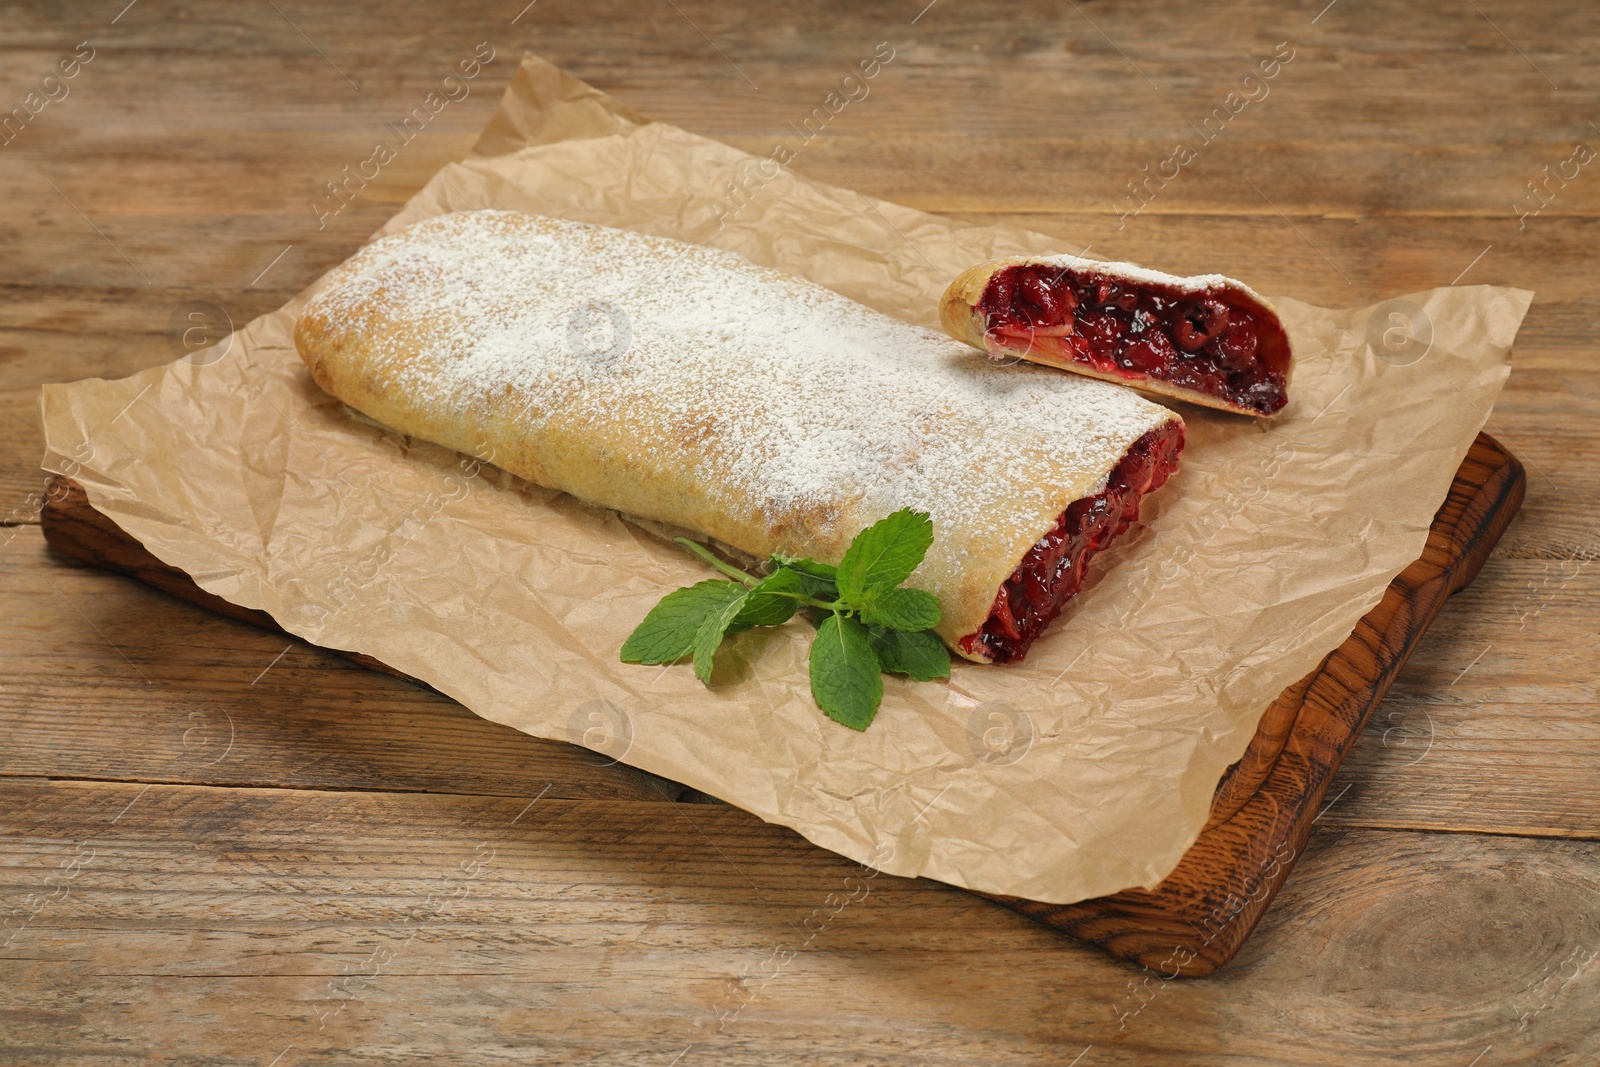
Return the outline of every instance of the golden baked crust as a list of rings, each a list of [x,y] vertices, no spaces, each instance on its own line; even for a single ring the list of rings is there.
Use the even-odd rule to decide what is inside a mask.
[[[936,541],[909,584],[936,594],[945,608],[939,635],[963,656],[958,641],[983,625],[1000,585],[1071,502],[1100,490],[1110,470],[1140,436],[1179,417],[1128,392],[1041,371],[998,368],[938,334],[876,313],[822,288],[711,249],[616,230],[507,212],[468,212],[432,218],[368,246],[326,277],[297,323],[296,344],[318,386],[399,431],[482,457],[523,478],[629,514],[692,529],[760,558],[776,551],[836,563],[858,531],[903,506],[932,514]]]
[[[992,277],[1007,267],[1045,262],[1059,262],[1060,258],[1012,257],[979,264],[964,271],[949,284],[941,300],[940,325],[952,337],[987,353],[1011,356],[1031,363],[1059,368],[1077,374],[1227,412],[1262,417],[1262,413],[1187,387],[1149,378],[1135,380],[1104,372],[1043,349],[1035,349],[1025,353],[991,342],[986,335],[986,323],[978,307]],[[1261,309],[1276,317],[1276,312],[1270,302],[1236,281],[1223,279]],[[1082,260],[1084,268],[1115,274],[1128,265]],[[1190,280],[1140,271],[1150,279],[1161,278],[1169,282],[1182,282]],[[1292,357],[1285,370],[1285,387],[1292,383],[1293,363]]]

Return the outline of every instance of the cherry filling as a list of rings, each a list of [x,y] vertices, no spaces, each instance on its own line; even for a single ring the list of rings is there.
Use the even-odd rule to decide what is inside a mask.
[[[1285,406],[1289,347],[1282,325],[1270,311],[1237,291],[1214,287],[1188,293],[1170,285],[1131,281],[1095,271],[1036,264],[1006,266],[991,277],[979,304],[989,344],[1023,354],[1030,350],[1133,382],[1151,379],[1189,389],[1263,415],[1274,414]]]
[[[1141,498],[1163,484],[1177,467],[1184,440],[1183,426],[1173,421],[1140,437],[1112,470],[1105,490],[1072,503],[1058,519],[1054,527],[1032,547],[1011,576],[1003,583],[983,627],[960,640],[961,649],[971,654],[983,645],[994,663],[1021,661],[1034,641],[1082,586],[1089,560],[1138,518]]]

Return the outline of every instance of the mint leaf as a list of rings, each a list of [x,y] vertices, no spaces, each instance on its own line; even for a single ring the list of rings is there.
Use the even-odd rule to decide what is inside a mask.
[[[857,605],[862,619],[869,624],[904,631],[922,631],[931,629],[941,621],[942,613],[938,598],[921,590],[899,587],[880,590],[870,589],[861,597]]]
[[[710,683],[715,653],[748,599],[750,590],[741,588],[736,596],[704,616],[693,640],[694,673],[705,685]]]
[[[810,656],[810,678],[813,697],[824,712],[835,721],[858,731],[865,730],[875,717],[882,698],[883,684],[879,661],[866,628],[854,619],[834,613],[822,623],[813,641]]]
[[[772,566],[796,572],[801,578],[801,591],[810,598],[830,600],[838,600],[837,568],[808,558],[787,557],[780,554],[770,556]]]
[[[939,678],[948,678],[950,673],[950,654],[941,640],[930,630],[908,632],[892,629],[872,636],[872,643],[884,671],[906,675],[918,681],[928,681]]]
[[[898,586],[908,578],[922,560],[931,545],[933,537],[931,520],[927,513],[902,509],[877,522],[856,536],[838,567],[838,586],[840,599],[854,605],[869,591],[889,589]]]
[[[771,563],[775,566],[787,567],[824,578],[834,578],[837,574],[837,568],[831,565],[819,562],[809,557],[792,557],[779,553],[773,553],[770,558]]]
[[[773,626],[781,624],[791,619],[801,605],[793,596],[803,593],[802,577],[797,571],[778,568],[751,589],[743,607],[729,629],[744,629],[755,626]]]
[[[747,591],[734,581],[708,580],[669,594],[651,610],[622,646],[621,657],[623,662],[650,664],[670,663],[688,655],[694,648],[696,636],[704,620]]]

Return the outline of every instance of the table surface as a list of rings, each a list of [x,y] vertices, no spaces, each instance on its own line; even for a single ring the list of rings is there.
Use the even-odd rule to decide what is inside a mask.
[[[1439,1064],[1594,1064],[1600,975],[1600,726],[1597,715],[1595,344],[1600,122],[1600,7],[1575,4],[1359,0],[1211,5],[976,2],[719,6],[700,0],[410,4],[393,11],[279,0],[248,4],[20,4],[0,10],[0,108],[47,106],[0,136],[0,508],[0,1064],[704,1063]],[[277,306],[351,252],[441,165],[467,152],[523,49],[535,50],[648,115],[764,155],[886,40],[896,57],[792,162],[803,174],[960,219],[1020,224],[1061,237],[1062,249],[1241,277],[1267,292],[1345,306],[1441,285],[1491,283],[1535,290],[1511,378],[1488,427],[1529,466],[1528,503],[1474,586],[1448,605],[1347,761],[1305,856],[1233,967],[1211,979],[1166,982],[956,889],[878,876],[865,898],[834,911],[855,865],[678,785],[483,721],[442,697],[53,556],[39,533],[39,384],[129,373],[174,357],[190,312],[212,303],[240,324]],[[497,58],[347,206],[320,223],[313,202],[484,41]],[[1217,113],[1223,128],[1135,216],[1125,193]],[[93,56],[64,84],[42,79],[73,53]],[[1247,80],[1259,59],[1293,51],[1270,80]]]

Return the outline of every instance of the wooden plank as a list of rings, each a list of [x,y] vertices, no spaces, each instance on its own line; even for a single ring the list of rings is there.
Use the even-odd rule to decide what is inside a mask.
[[[1148,177],[1173,155],[1175,141],[1199,142],[1182,117],[1169,118],[1170,133],[1119,134],[1110,121],[1068,137],[1000,122],[964,133],[941,108],[949,98],[917,100],[898,84],[892,65],[859,111],[847,110],[812,142],[792,132],[831,87],[798,88],[770,114],[731,124],[700,119],[685,127],[758,156],[768,156],[779,142],[799,153],[792,166],[802,174],[842,186],[848,178],[870,194],[938,213],[993,212],[1081,215],[1116,224],[1128,212],[1128,226],[1164,216],[1310,217],[1509,220],[1516,228],[1520,209],[1540,208],[1526,186],[1569,159],[1576,142],[1596,139],[1575,102],[1560,134],[1487,146],[1471,144],[1418,148],[1421,131],[1379,138],[1285,139],[1259,127],[1226,135],[1168,182]],[[467,154],[509,72],[509,62],[485,73],[481,101],[476,95],[404,146],[399,157],[361,190],[358,200],[319,229],[312,198],[327,196],[325,184],[370,155],[376,140],[398,141],[385,127],[418,105],[427,88],[362,103],[355,127],[291,131],[115,131],[53,127],[17,140],[44,163],[58,193],[35,172],[0,174],[0,192],[17,200],[19,222],[60,218],[59,241],[77,240],[82,223],[62,195],[94,219],[111,223],[107,232],[140,268],[156,256],[155,284],[206,284],[185,268],[210,251],[185,249],[174,223],[222,203],[236,203],[241,217],[213,237],[250,240],[281,216],[308,238],[325,232],[366,234],[392,214],[373,205],[398,205],[442,165]],[[1600,182],[1573,180],[1543,188],[1548,201],[1529,226],[1556,229],[1566,220],[1592,218],[1600,208]],[[106,185],[78,160],[93,153],[131,177],[133,184]],[[875,130],[884,111],[904,109],[930,129]],[[659,121],[673,122],[658,93],[620,96]],[[1395,183],[1393,174],[1417,160],[1424,151],[1428,173],[1417,182]],[[5,264],[0,279],[11,281],[35,275],[18,264]],[[1054,103],[1066,115],[1086,106],[1081,94]],[[170,157],[149,152],[152,133],[171,143]],[[618,95],[627,88],[602,80],[594,83]],[[179,171],[194,178],[182,186],[167,181]],[[1188,110],[1201,121],[1212,100]],[[93,121],[86,103],[71,119]],[[179,113],[200,101],[177,101]],[[1148,181],[1140,197],[1128,188]],[[126,284],[145,284],[131,271]],[[1288,120],[1320,121],[1303,113]]]
[[[1235,967],[1201,983],[1135,971],[971,896],[933,883],[876,876],[733,808],[565,800],[356,793],[0,781],[0,899],[12,904],[35,892],[40,905],[0,954],[0,1060],[11,1063],[233,1062],[259,1064],[446,1062],[519,1063],[619,1058],[626,1062],[679,1063],[1042,1063],[1121,1064],[1466,1064],[1492,1044],[1495,1063],[1586,1065],[1600,1055],[1600,1037],[1582,1008],[1600,994],[1600,967],[1581,965],[1600,915],[1600,861],[1587,843],[1362,831],[1318,833],[1275,913]],[[1500,925],[1462,922],[1481,913],[1506,916]]]
[[[1464,282],[1536,286],[1548,300],[1589,297],[1580,275],[1570,269],[1596,228],[1593,208],[1557,197],[1549,211],[1523,224],[1512,209],[1514,195],[1527,177],[1505,176],[1475,211],[1441,215],[1373,212],[1357,202],[1293,205],[1273,186],[1270,205],[1226,171],[1227,188],[1204,200],[1190,186],[1175,184],[1137,217],[1120,218],[1106,184],[1069,202],[1032,194],[998,206],[987,196],[995,173],[987,154],[975,150],[969,166],[942,177],[937,198],[908,185],[928,164],[896,152],[893,137],[846,139],[826,153],[819,147],[796,159],[796,172],[911,206],[975,221],[1002,219],[1061,236],[1066,250],[1142,260],[1177,271],[1215,268],[1246,276],[1266,291],[1335,305],[1359,303],[1394,293],[1449,284],[1472,264]],[[359,154],[345,134],[320,169],[290,178],[278,162],[302,146],[303,136],[262,145],[260,160],[248,160],[249,179],[223,175],[194,182],[176,165],[138,175],[141,183],[158,186],[182,173],[188,193],[179,203],[131,202],[129,187],[105,187],[90,169],[51,178],[71,203],[29,171],[0,172],[0,194],[19,204],[13,224],[33,242],[34,259],[0,261],[0,285],[153,288],[247,287],[288,245],[294,247],[257,285],[286,285],[286,267],[308,281],[349,254],[438,168],[460,154],[464,139],[442,136],[396,161],[396,172],[370,185],[321,229],[310,203],[326,179]],[[1047,155],[1008,145],[1016,170],[1065,190],[1084,190]],[[207,239],[194,247],[182,225],[197,215],[207,219]],[[1533,156],[1524,165],[1535,177],[1547,161]],[[1095,146],[1085,146],[1083,159],[1098,159]],[[749,142],[739,146],[762,153],[771,149]],[[1592,187],[1574,183],[1571,198]]]
[[[1120,229],[1116,218],[1089,213],[968,212],[957,214],[959,221],[1016,226],[1054,235],[1066,251],[1142,260],[1182,273],[1217,268],[1245,276],[1265,291],[1340,307],[1452,283],[1514,285],[1537,290],[1534,310],[1519,341],[1543,357],[1587,344],[1597,297],[1580,272],[1586,250],[1600,234],[1600,219],[1537,221],[1520,234],[1515,218],[1293,218],[1183,213],[1135,218]],[[39,266],[61,269],[43,276],[9,260],[0,265],[17,276],[0,284],[0,329],[26,331],[5,338],[0,373],[10,385],[24,368],[18,359],[31,336],[47,343],[56,334],[164,336],[172,308],[186,301],[211,300],[224,304],[239,324],[274,308],[352,252],[372,231],[364,224],[319,234],[311,222],[284,211],[252,219],[247,233],[230,233],[244,205],[220,199],[207,205],[222,234],[188,256],[189,264],[178,277],[146,287],[89,227],[63,204],[37,213],[36,226],[51,228],[34,243]],[[101,224],[126,224],[129,234],[154,243],[167,223],[160,219],[96,217]],[[869,194],[886,195],[870,174],[860,170],[843,176]],[[392,212],[392,204],[357,200],[374,213],[373,228]]]
[[[1209,824],[1175,871],[1156,890],[1131,892],[1064,907],[1005,897],[993,898],[1036,920],[1149,966],[1174,966],[1174,974],[1207,974],[1226,964],[1243,944],[1299,856],[1330,780],[1397,673],[1448,596],[1472,581],[1521,503],[1525,479],[1520,465],[1491,438],[1479,435],[1433,525],[1423,557],[1394,580],[1382,603],[1362,620],[1352,637],[1305,680],[1289,688],[1269,710],[1243,758],[1222,777]],[[121,573],[219,614],[275,630],[277,625],[265,613],[237,607],[199,588],[186,574],[162,563],[90,505],[82,489],[67,478],[54,479],[43,511],[44,533],[52,546],[76,559]],[[397,674],[370,657],[341,653],[367,666]]]
[[[617,0],[589,5],[548,4],[518,21],[458,0],[426,9],[385,11],[385,32],[406,43],[406,63],[373,44],[373,15],[359,6],[294,14],[326,61],[271,8],[198,9],[183,31],[211,48],[182,54],[162,20],[137,9],[124,18],[59,112],[46,111],[18,144],[38,153],[81,151],[72,135],[87,127],[111,137],[133,125],[129,145],[151,128],[226,126],[250,133],[342,132],[362,148],[383,122],[407,111],[480,39],[495,42],[503,70],[525,43],[653,115],[764,151],[823,101],[849,67],[886,39],[898,50],[865,99],[843,111],[811,148],[850,159],[853,145],[901,133],[892,167],[898,187],[916,197],[985,175],[993,191],[946,198],[930,210],[1103,199],[1195,129],[1280,41],[1292,41],[1297,55],[1270,84],[1270,94],[1234,118],[1182,180],[1204,204],[1260,200],[1237,177],[1241,160],[1280,203],[1309,210],[1503,210],[1524,183],[1586,136],[1597,75],[1572,57],[1593,53],[1600,32],[1577,11],[1501,20],[1522,42],[1516,47],[1471,6],[1385,2],[1323,16],[1261,2],[1233,4],[1203,27],[1153,11],[936,6],[912,26],[912,14],[828,2],[770,18],[745,18],[703,2],[643,10]],[[21,90],[26,70],[45,68],[89,20],[76,16],[23,18],[6,47]],[[1600,188],[1574,183],[1568,209],[1593,214]],[[121,108],[123,85],[142,86],[141,98],[162,103],[128,117]],[[440,115],[440,123],[471,130],[476,96]],[[1041,166],[995,167],[1020,144]],[[1478,87],[1492,81],[1500,107],[1483,109]],[[140,184],[141,196],[171,196],[172,183]],[[185,54],[192,77],[170,77],[173,55]],[[160,166],[148,149],[130,149],[135,164]],[[1372,25],[1386,28],[1381,54],[1371,48]],[[1535,106],[1543,119],[1532,129],[1520,118]],[[223,148],[210,158],[232,160],[243,150]],[[604,47],[593,38],[596,24],[608,27]],[[258,91],[270,74],[274,92]]]

